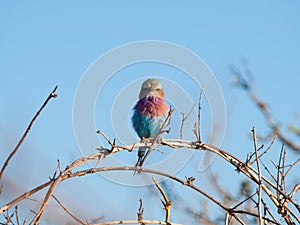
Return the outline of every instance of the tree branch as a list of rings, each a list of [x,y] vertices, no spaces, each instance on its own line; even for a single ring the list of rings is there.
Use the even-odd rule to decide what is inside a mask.
[[[155,178],[156,177],[152,177],[153,182],[154,180],[155,185],[160,192],[164,199],[164,200],[165,201],[161,200],[163,205],[164,205],[164,208],[166,212],[165,221],[167,223],[169,223],[170,219],[170,212],[172,203],[173,202],[169,200],[167,196],[163,190],[163,189],[158,183]]]
[[[261,174],[260,165],[259,160],[260,162],[259,158],[257,146],[256,132],[254,126],[252,130],[253,137],[253,141],[255,153],[257,166],[258,176],[258,188],[257,193],[258,191],[258,202],[257,207],[259,218],[259,224],[262,225],[263,223],[262,219],[261,202],[261,195],[262,197],[261,188],[262,183]]]
[[[11,153],[10,153],[8,157],[4,163],[1,169],[0,174],[0,181],[1,181],[3,174],[10,161],[14,155],[15,155],[19,148],[22,144],[29,132],[33,124],[42,111],[50,100],[50,99],[58,97],[56,96],[58,95],[54,92],[56,91],[58,86],[57,85],[49,95],[41,107],[37,112],[33,118],[32,119],[24,133],[16,146]]]

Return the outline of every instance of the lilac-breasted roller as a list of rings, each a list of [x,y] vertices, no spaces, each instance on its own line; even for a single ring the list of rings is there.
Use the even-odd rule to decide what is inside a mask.
[[[138,135],[141,139],[146,138],[155,138],[158,134],[167,116],[168,110],[168,106],[164,100],[164,92],[162,88],[162,84],[156,79],[151,78],[147,80],[142,84],[141,89],[139,95],[139,99],[133,109],[133,115],[131,119],[132,121],[133,127]],[[146,147],[140,147],[138,151],[138,160],[137,165],[139,165],[147,149]]]

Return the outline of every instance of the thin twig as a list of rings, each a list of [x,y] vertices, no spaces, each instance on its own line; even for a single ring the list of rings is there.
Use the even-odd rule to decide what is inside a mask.
[[[251,165],[255,163],[256,161],[256,157],[255,158],[251,163],[252,156],[253,157],[257,155],[256,154],[255,150],[252,154],[251,153],[249,157],[246,161],[246,163],[249,163]],[[257,150],[257,152],[258,152],[264,148],[264,147],[263,143]]]
[[[105,133],[100,130],[99,130],[95,133],[102,135],[108,143],[112,146],[113,146],[113,144],[110,140],[105,134],[103,134]]]
[[[180,129],[180,139],[184,138],[183,137],[183,130],[184,124],[187,118],[190,116],[194,109],[195,105],[193,105],[191,109],[185,117],[185,114],[181,112],[182,117]]]
[[[278,124],[272,117],[272,115],[268,106],[263,100],[261,100],[253,89],[253,85],[249,81],[244,78],[237,68],[233,67],[231,69],[235,76],[236,76],[236,80],[235,83],[244,90],[246,91],[252,100],[260,110],[264,117],[267,125],[271,128],[273,135],[278,137],[278,139],[282,141],[287,146],[291,149],[297,152],[299,152],[300,150],[300,146],[295,143],[284,135],[279,129]]]
[[[260,161],[262,165],[267,172],[273,180],[275,182],[276,182],[276,178],[274,176],[267,167],[263,161]]]
[[[56,201],[67,213],[68,214],[75,220],[79,223],[83,225],[85,225],[88,223],[85,223],[82,221],[80,219],[70,212],[71,211],[67,209],[63,204],[56,196],[52,194],[52,196]]]
[[[281,172],[281,187],[282,187],[284,192],[286,193],[286,189],[285,178],[285,169],[286,153],[286,148],[284,148],[283,158]]]
[[[251,195],[250,195],[245,199],[230,209],[234,210],[244,203],[250,199],[252,199],[257,193],[256,192],[254,193]]]
[[[286,172],[285,175],[286,177],[288,174],[295,165],[299,162],[300,162],[300,157],[291,165],[290,166]]]
[[[295,193],[299,190],[300,190],[300,183],[299,183],[295,185],[293,189],[289,195],[290,198],[292,198]]]
[[[195,135],[198,142],[199,143],[201,143],[201,111],[202,97],[204,93],[204,87],[202,87],[201,90],[199,97],[198,106],[198,110],[197,114],[198,112],[197,119],[197,126],[195,122],[194,130],[193,131]]]
[[[258,206],[257,204],[259,219],[259,224],[262,225],[263,223],[262,219],[261,204],[261,194],[262,196],[261,189],[262,183],[261,174],[260,165],[259,161],[260,161],[258,154],[257,144],[256,133],[255,129],[253,126],[252,132],[253,136],[253,140],[255,153],[257,166],[258,176]]]
[[[57,85],[49,95],[41,107],[37,112],[33,118],[32,119],[24,133],[16,146],[13,150],[9,155],[5,162],[4,163],[1,169],[0,174],[0,179],[1,181],[4,172],[10,161],[14,155],[15,155],[19,148],[22,144],[29,132],[32,126],[37,118],[40,114],[41,112],[45,107],[49,101],[50,99],[58,97],[56,96],[58,95],[54,92],[56,91],[58,86]]]
[[[16,204],[15,209],[15,214],[17,225],[20,225],[19,217],[18,212],[18,207]]]
[[[280,194],[279,190],[282,190],[280,183],[280,172],[281,162],[283,158],[283,155],[284,145],[283,143],[281,149],[280,153],[278,165],[276,165],[277,169],[277,177],[276,181],[277,187],[277,199],[280,200]]]
[[[263,152],[259,155],[259,159],[269,151],[273,145],[277,137],[278,136],[274,136],[270,144],[264,152]],[[251,165],[256,161],[254,161],[249,164]]]

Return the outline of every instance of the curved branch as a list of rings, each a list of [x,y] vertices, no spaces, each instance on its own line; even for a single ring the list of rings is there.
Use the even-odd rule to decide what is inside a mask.
[[[179,178],[170,174],[163,172],[150,169],[142,168],[140,168],[139,172],[144,173],[148,173],[155,174],[170,178],[171,179],[198,192],[220,207],[237,220],[241,224],[246,224],[235,214],[240,213],[250,215],[258,218],[260,216],[259,215],[240,210],[233,210],[229,208],[228,208],[208,194],[187,180],[186,181]],[[120,171],[118,170],[127,171],[136,171],[136,167],[121,166],[119,167],[111,167],[93,168],[85,170],[78,171],[70,174],[65,175],[62,179],[62,181],[68,179],[72,177],[76,177],[83,176],[87,174],[91,174],[100,172],[113,171]],[[266,217],[262,217],[263,219],[273,223],[276,224],[280,224]]]
[[[59,182],[74,176],[82,176],[86,174],[91,173],[113,170],[131,170],[136,171],[137,167],[125,167],[103,168],[93,168],[88,170],[78,171],[72,174],[72,169],[89,161],[103,158],[108,155],[116,153],[123,150],[131,151],[135,148],[141,146],[148,146],[150,143],[136,143],[126,146],[120,146],[114,145],[109,152],[104,149],[98,149],[98,152],[89,156],[80,158],[74,162],[58,175],[58,177],[44,184],[45,187],[51,185],[44,199],[40,210],[36,215],[32,222],[33,223],[38,223],[56,186]],[[157,146],[162,145],[166,145],[175,149],[178,148],[184,147],[197,150],[209,151],[223,158],[245,175],[258,184],[259,182],[258,172],[253,168],[236,157],[221,149],[211,145],[197,142],[173,139],[163,139],[160,143],[156,143]],[[232,212],[222,204],[200,189],[195,186],[190,182],[182,180],[172,175],[163,172],[141,168],[140,167],[141,172],[153,173],[167,177],[192,188],[200,193],[218,205],[230,214]],[[277,208],[281,208],[281,203],[277,201],[276,195],[267,187],[272,187],[275,191],[277,188],[273,183],[263,176],[261,176],[261,180],[267,183],[265,184],[260,184],[262,189],[269,197]],[[5,206],[0,209],[0,213],[4,212],[8,208],[25,198],[28,194],[25,193]],[[285,208],[299,223],[300,220],[296,214],[287,206]],[[297,205],[294,200],[289,198],[285,192],[278,190],[284,197],[289,199],[289,201],[297,207]],[[32,194],[39,190],[39,189],[28,192]],[[284,218],[290,219],[289,216],[284,215]]]

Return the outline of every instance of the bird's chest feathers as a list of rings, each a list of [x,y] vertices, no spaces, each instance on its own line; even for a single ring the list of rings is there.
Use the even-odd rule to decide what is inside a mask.
[[[168,107],[163,98],[157,97],[149,96],[151,97],[146,97],[142,99],[140,99],[135,107],[136,110],[140,112],[143,116],[146,116],[150,118],[165,116],[167,113]]]

